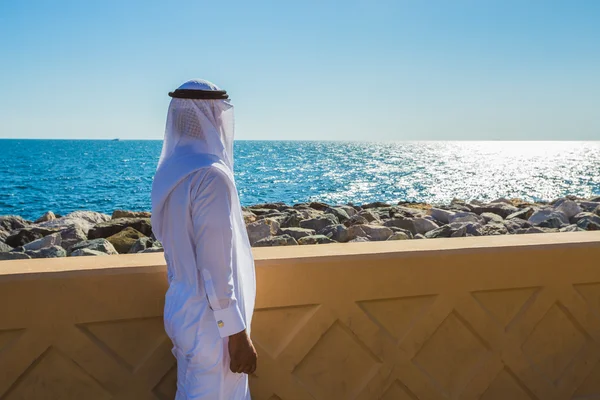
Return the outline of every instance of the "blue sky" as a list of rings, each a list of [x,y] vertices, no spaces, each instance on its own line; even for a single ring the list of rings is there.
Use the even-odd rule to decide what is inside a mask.
[[[161,139],[169,98],[165,94],[189,78],[207,78],[228,90],[236,106],[237,139],[376,140],[485,140],[489,139],[600,140],[600,1],[566,0],[441,0],[437,1],[397,0],[301,1],[37,1],[0,1],[0,137],[39,138],[96,138]]]

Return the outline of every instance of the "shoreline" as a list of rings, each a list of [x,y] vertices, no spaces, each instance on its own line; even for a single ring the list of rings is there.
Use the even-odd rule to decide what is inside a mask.
[[[333,205],[317,202],[295,204],[271,203],[258,204],[242,208],[250,243],[254,247],[360,242],[371,241],[432,239],[439,238],[600,230],[600,197],[582,198],[569,196],[549,202],[533,203],[518,199],[500,199],[487,203],[476,201],[469,202],[455,200],[446,205],[404,202],[393,204],[378,202],[360,205]],[[90,211],[76,211],[63,216],[48,212],[33,222],[17,216],[0,216],[0,260],[81,256],[101,256],[115,254],[163,252],[162,245],[153,237],[149,212],[117,210],[111,215]]]

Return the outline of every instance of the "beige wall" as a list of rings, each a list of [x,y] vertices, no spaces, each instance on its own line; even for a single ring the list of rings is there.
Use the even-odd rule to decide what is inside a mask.
[[[382,399],[386,400],[425,399],[600,399],[600,232],[306,246],[256,250],[258,285],[257,309],[253,325],[253,336],[260,354],[259,369],[251,379],[254,399]],[[169,342],[163,332],[161,316],[165,287],[164,262],[160,254],[0,262],[0,399],[172,399],[175,373]]]

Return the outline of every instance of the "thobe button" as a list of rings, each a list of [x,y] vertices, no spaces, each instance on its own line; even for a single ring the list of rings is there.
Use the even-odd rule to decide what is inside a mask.
[[[222,320],[219,320],[217,323],[219,328],[223,328],[224,326],[224,324]]]

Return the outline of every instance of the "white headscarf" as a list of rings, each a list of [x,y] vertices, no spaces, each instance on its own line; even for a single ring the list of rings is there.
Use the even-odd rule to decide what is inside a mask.
[[[233,156],[234,120],[233,105],[227,100],[201,100],[172,98],[168,112],[163,146],[157,169],[158,170],[171,159],[177,158],[190,154],[209,154],[215,156],[226,164],[233,174]],[[190,80],[181,85],[178,89],[213,91],[220,90],[217,86],[210,82],[203,80]]]

